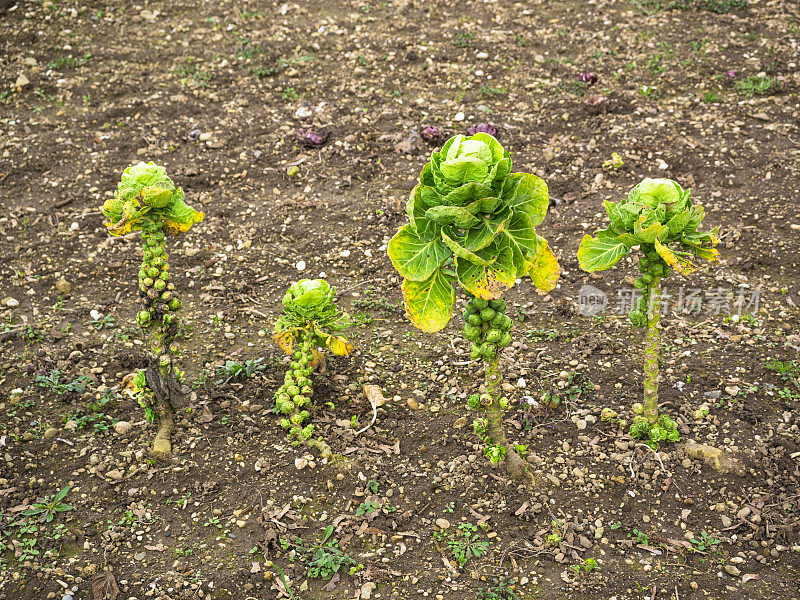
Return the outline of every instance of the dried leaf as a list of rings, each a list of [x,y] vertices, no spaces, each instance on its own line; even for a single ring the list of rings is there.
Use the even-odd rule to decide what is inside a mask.
[[[92,592],[93,596],[93,600],[115,600],[120,593],[120,592],[113,574],[107,571],[106,572],[99,574],[92,578],[91,583]]]

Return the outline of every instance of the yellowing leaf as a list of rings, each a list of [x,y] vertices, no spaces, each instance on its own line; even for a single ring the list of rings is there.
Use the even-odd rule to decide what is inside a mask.
[[[455,300],[455,291],[453,285],[453,277],[442,272],[441,269],[437,269],[427,280],[420,282],[404,279],[402,287],[407,316],[416,327],[426,332],[434,332],[439,331],[445,327],[451,318]]]
[[[685,259],[674,254],[670,249],[665,246],[657,239],[655,241],[655,248],[661,258],[671,267],[683,275],[688,275],[697,270],[697,266]]]
[[[168,218],[164,220],[164,225],[174,234],[184,233],[190,229],[193,224],[201,222],[204,218],[204,213],[197,211],[191,211],[191,215],[186,218],[186,220],[181,221],[177,221]]]
[[[496,259],[487,266],[477,265],[456,256],[456,270],[460,284],[469,292],[476,297],[488,300],[499,299],[503,293],[512,287],[516,281],[516,269],[514,263],[512,249],[508,245],[497,254]]]
[[[543,292],[548,292],[554,289],[560,276],[560,267],[555,256],[549,246],[548,242],[543,238],[537,235],[538,241],[538,247],[537,252],[533,259],[532,265],[528,273],[534,285]]]
[[[353,351],[354,347],[346,338],[339,336],[329,336],[326,341],[326,345],[336,356],[347,356]]]
[[[278,346],[287,354],[291,354],[293,350],[294,340],[294,335],[289,331],[285,332],[276,332],[273,337],[273,339]]]

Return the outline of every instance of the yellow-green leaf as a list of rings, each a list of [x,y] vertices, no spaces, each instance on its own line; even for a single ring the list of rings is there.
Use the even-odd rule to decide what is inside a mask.
[[[584,271],[593,272],[605,270],[616,264],[624,256],[629,252],[630,246],[626,245],[619,237],[606,230],[597,232],[596,239],[586,233],[580,244],[577,255],[581,267]]]
[[[537,235],[538,246],[536,254],[533,258],[532,265],[528,273],[535,287],[543,292],[548,292],[554,289],[560,276],[560,267],[556,258],[545,239]]]
[[[437,239],[426,241],[420,238],[410,225],[405,225],[388,243],[387,253],[393,265],[403,278],[415,281],[426,281],[447,259],[452,253],[443,242]]]
[[[514,286],[516,279],[516,269],[514,263],[512,249],[508,245],[499,251],[495,260],[486,266],[478,265],[460,258],[456,257],[456,270],[459,282],[466,290],[476,297],[488,300],[499,299],[505,291]]]
[[[403,280],[402,289],[407,315],[413,325],[425,332],[436,332],[444,328],[450,320],[455,302],[455,291],[453,285],[454,278],[438,268],[426,281],[414,281],[407,279]]]
[[[662,244],[657,238],[654,243],[656,251],[667,264],[678,272],[683,275],[688,275],[697,270],[697,266],[684,258],[676,255],[668,248]]]
[[[338,356],[346,356],[350,354],[355,347],[345,338],[340,336],[329,336],[326,341],[326,346],[330,349],[332,353]]]

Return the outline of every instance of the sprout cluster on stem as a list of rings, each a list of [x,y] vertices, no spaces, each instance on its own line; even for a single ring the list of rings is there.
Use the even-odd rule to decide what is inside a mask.
[[[293,284],[283,298],[284,313],[277,319],[274,332],[275,341],[292,359],[285,374],[284,383],[275,394],[276,410],[281,416],[280,424],[297,441],[308,441],[314,430],[313,425],[307,422],[311,416],[313,389],[312,371],[324,360],[319,348],[328,348],[334,355],[347,356],[354,348],[346,338],[336,334],[349,326],[349,320],[345,314],[339,312],[335,299],[335,289],[322,279],[312,280],[304,279]]]

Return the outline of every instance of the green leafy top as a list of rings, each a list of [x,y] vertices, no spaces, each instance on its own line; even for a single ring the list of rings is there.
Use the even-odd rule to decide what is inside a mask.
[[[585,235],[578,250],[578,258],[582,269],[588,272],[606,270],[615,264],[635,246],[641,246],[643,250],[655,250],[667,265],[685,275],[698,268],[688,259],[694,257],[715,261],[720,257],[715,247],[718,243],[717,229],[707,232],[698,230],[706,214],[701,205],[692,203],[689,191],[670,179],[651,179],[647,178],[634,187],[625,199],[618,203],[604,201],[604,206],[611,222],[609,227],[595,232],[595,236]]]
[[[457,281],[469,294],[488,300],[497,299],[526,273],[540,290],[549,291],[554,288],[559,276],[558,264],[546,241],[535,233],[534,227],[543,221],[549,204],[547,186],[541,179],[531,174],[511,173],[511,158],[496,139],[484,132],[468,137],[459,135],[448,140],[439,152],[433,152],[407,202],[408,223],[389,242],[388,254],[395,268],[404,277],[403,290],[408,316],[414,325],[425,331],[433,332],[442,329],[450,320],[455,300],[453,283]]]
[[[185,203],[183,190],[176,187],[166,173],[166,169],[151,162],[147,163],[141,162],[126,169],[123,173],[113,198],[105,201],[101,211],[110,221],[106,224],[111,235],[118,236],[145,228],[149,224],[162,225],[175,234],[185,232],[194,224],[203,220],[205,214],[194,210]]]
[[[343,337],[332,334],[349,326],[348,316],[339,312],[335,299],[335,288],[322,279],[313,280],[303,279],[291,285],[283,299],[284,313],[277,320],[275,326],[275,340],[287,353],[292,351],[294,340],[302,331],[312,336],[315,346],[327,346],[334,354],[344,356],[350,353],[354,347]]]

